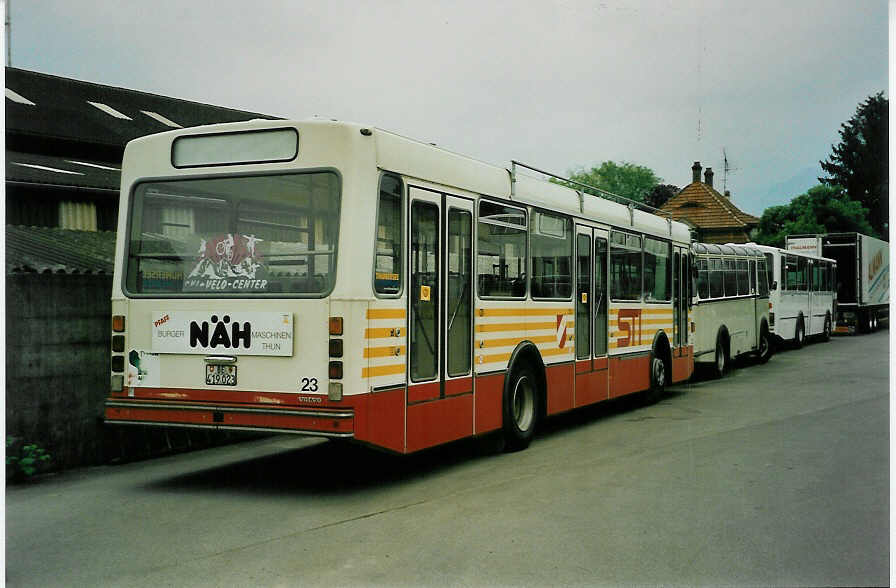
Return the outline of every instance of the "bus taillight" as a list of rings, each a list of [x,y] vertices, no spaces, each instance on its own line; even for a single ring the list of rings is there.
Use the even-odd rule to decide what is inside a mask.
[[[329,317],[329,335],[343,335],[343,317]]]
[[[340,361],[330,361],[329,366],[328,375],[330,379],[342,379],[343,375],[343,363]]]
[[[124,388],[124,377],[125,359],[123,355],[117,355],[113,354],[111,358],[111,373],[110,388],[113,393],[120,393]],[[111,348],[113,353],[123,353],[125,348],[125,335],[123,334],[125,329],[125,317],[122,315],[114,315],[112,318],[112,329],[113,333],[123,333],[121,334],[113,334],[111,340]]]

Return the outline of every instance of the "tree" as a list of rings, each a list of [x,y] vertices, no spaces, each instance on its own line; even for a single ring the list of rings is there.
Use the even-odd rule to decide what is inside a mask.
[[[841,186],[817,185],[803,194],[793,198],[789,204],[767,208],[762,214],[755,239],[758,243],[784,248],[785,236],[793,234],[808,234],[835,232],[856,232],[871,234],[873,230],[867,219],[868,212],[860,203],[851,199]]]
[[[668,184],[658,184],[649,192],[645,198],[645,202],[647,205],[657,209],[663,206],[668,200],[676,195],[680,192],[680,189],[676,186]]]
[[[877,235],[886,240],[888,229],[888,100],[880,92],[869,97],[858,106],[855,115],[848,121],[842,124],[839,132],[841,140],[839,144],[832,147],[832,153],[827,161],[820,162],[822,169],[830,176],[819,178],[822,184],[843,186],[851,199],[860,203],[871,212],[870,223]]]
[[[569,171],[570,179],[602,189],[637,202],[644,202],[645,198],[662,180],[649,168],[631,163],[625,162],[618,164],[612,161],[605,161],[598,167],[593,167],[589,170],[581,169]],[[578,190],[593,193],[588,190],[576,185],[557,180],[556,182]]]

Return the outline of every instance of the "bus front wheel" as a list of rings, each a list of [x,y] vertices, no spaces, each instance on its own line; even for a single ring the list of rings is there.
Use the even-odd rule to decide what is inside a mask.
[[[822,336],[822,341],[829,342],[831,337],[831,329],[832,331],[831,322],[831,318],[828,314],[825,319],[823,331]]]

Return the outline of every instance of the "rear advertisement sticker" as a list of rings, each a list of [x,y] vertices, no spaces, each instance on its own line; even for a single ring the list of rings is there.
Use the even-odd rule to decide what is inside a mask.
[[[148,352],[144,350],[131,349],[128,354],[127,379],[126,387],[160,387],[160,367],[159,354]]]
[[[229,233],[207,240],[202,238],[198,251],[199,259],[196,265],[184,280],[183,291],[188,292],[219,291],[264,291],[268,284],[266,268],[261,263],[261,254],[256,251],[256,245],[264,240],[252,235],[235,234]]]
[[[292,314],[287,312],[222,312],[158,312],[152,316],[152,352],[158,353],[293,356],[293,327]]]

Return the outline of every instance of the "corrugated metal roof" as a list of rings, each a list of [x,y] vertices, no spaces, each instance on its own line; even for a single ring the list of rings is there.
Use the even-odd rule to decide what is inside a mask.
[[[112,231],[81,231],[53,228],[17,226],[10,225],[6,226],[6,274],[19,272],[86,273],[111,274],[113,270],[116,234]]]
[[[53,156],[6,151],[6,181],[90,188],[117,191],[112,196],[116,198],[120,185],[120,162],[106,162],[92,161],[84,158]]]
[[[242,121],[258,118],[272,119],[277,117],[263,114],[210,105],[133,90],[87,82],[15,68],[7,67],[5,71],[5,86],[8,91],[5,103],[6,120],[6,132],[55,139],[61,139],[122,147],[129,141],[135,138],[172,129],[160,117],[184,127],[189,127],[213,123]],[[109,110],[119,113],[127,118],[110,115]],[[16,100],[15,96],[23,97],[24,101]],[[148,113],[160,115],[155,117]]]

